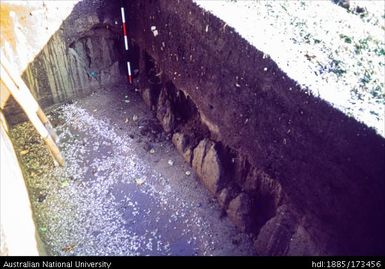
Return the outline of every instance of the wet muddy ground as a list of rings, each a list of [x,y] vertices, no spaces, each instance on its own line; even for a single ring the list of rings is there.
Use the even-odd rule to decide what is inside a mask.
[[[12,133],[16,147],[23,164],[34,212],[36,224],[49,255],[253,255],[255,251],[250,236],[238,232],[221,210],[214,198],[199,181],[192,170],[177,153],[167,135],[163,133],[155,118],[141,100],[139,95],[133,89],[118,86],[94,92],[91,96],[52,108],[49,114],[60,138],[60,146],[66,161],[65,168],[55,167],[37,135],[28,123],[20,124],[13,129]]]

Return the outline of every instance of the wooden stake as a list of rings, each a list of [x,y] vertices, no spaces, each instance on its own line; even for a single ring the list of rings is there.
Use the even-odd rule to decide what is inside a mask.
[[[64,164],[64,159],[61,154],[60,151],[46,127],[45,125],[48,125],[52,127],[48,119],[32,95],[22,79],[13,71],[3,55],[2,54],[1,71],[1,79],[15,99],[20,105],[27,115],[29,119],[33,125],[47,145],[50,151],[57,163],[63,166]]]

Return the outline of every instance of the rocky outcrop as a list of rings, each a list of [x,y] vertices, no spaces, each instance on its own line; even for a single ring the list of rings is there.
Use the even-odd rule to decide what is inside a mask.
[[[230,201],[227,210],[227,214],[232,221],[243,231],[252,232],[255,225],[256,217],[258,217],[258,212],[255,212],[256,208],[253,200],[245,193],[241,193]]]
[[[177,132],[173,134],[172,141],[178,151],[184,158],[186,162],[190,164],[192,163],[192,159],[193,153],[192,149],[189,144],[187,135]]]
[[[162,126],[165,131],[165,132],[169,133],[174,129],[175,125],[175,117],[173,112],[173,108],[171,105],[171,101],[167,97],[167,93],[166,89],[162,89],[158,101],[158,103],[156,115]]]
[[[215,195],[225,184],[225,178],[223,172],[222,164],[214,143],[207,139],[203,139],[193,151],[193,155],[192,166],[202,180],[205,186]]]
[[[293,255],[315,255],[321,253],[316,253],[305,247],[301,245],[297,246],[300,243],[296,242],[292,242],[292,238],[298,226],[296,219],[290,211],[289,206],[284,205],[279,207],[275,216],[266,222],[266,223],[262,228],[257,237],[255,243],[256,249],[258,254],[271,256],[272,255],[277,256],[282,255],[289,254],[290,247]],[[304,240],[304,244],[313,241],[309,239]],[[302,236],[298,236],[303,239],[306,237]],[[302,229],[306,234],[306,230],[302,228]]]

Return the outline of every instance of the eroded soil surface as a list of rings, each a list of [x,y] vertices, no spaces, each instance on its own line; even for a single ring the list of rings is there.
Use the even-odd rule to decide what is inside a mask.
[[[240,234],[223,213],[212,196],[199,181],[191,169],[178,154],[167,136],[163,132],[157,121],[134,90],[119,86],[96,92],[89,97],[55,107],[49,113],[60,139],[60,145],[67,164],[64,168],[54,166],[47,151],[29,123],[20,124],[13,129],[12,133],[17,150],[24,166],[27,183],[30,193],[37,226],[49,255],[255,255],[251,239],[246,234]]]

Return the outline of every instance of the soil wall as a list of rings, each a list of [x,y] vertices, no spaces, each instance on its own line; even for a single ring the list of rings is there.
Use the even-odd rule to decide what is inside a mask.
[[[0,201],[0,256],[29,256],[44,255],[45,251],[42,245],[34,222],[28,193],[23,176],[23,173],[11,141],[7,123],[2,112],[0,110],[0,165],[1,169],[0,182],[1,190]]]
[[[189,0],[168,1],[164,0],[138,1],[126,1],[129,36],[132,40],[132,51],[138,51],[132,61],[139,72],[138,83],[145,102],[153,109],[166,131],[173,134],[173,141],[181,153],[197,172],[203,182],[217,197],[231,219],[242,229],[255,235],[255,243],[258,253],[265,255],[339,254],[360,255],[384,253],[385,201],[384,166],[385,140],[367,127],[333,108],[325,102],[299,89],[298,85],[284,74],[271,59],[250,45],[222,21],[201,9]]]

